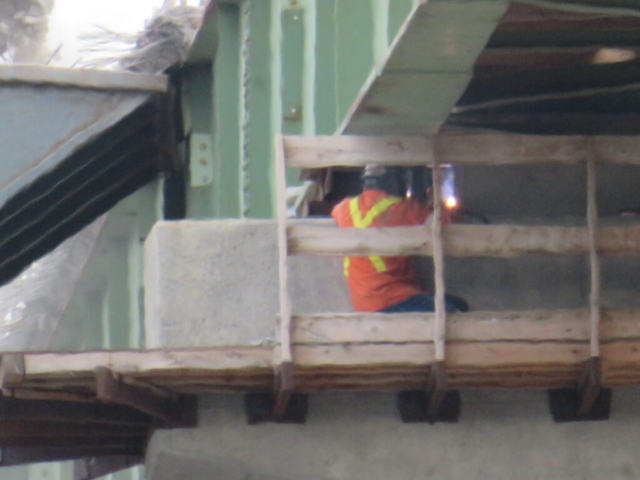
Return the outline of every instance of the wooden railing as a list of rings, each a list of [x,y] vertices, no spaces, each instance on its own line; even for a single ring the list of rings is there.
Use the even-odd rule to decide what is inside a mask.
[[[429,399],[428,411],[434,413],[448,385],[486,384],[487,378],[474,377],[473,372],[491,368],[491,359],[503,368],[507,357],[514,373],[513,385],[539,385],[525,373],[543,365],[550,384],[554,383],[547,366],[555,363],[561,377],[570,371],[578,385],[580,413],[588,412],[601,389],[603,373],[601,354],[614,340],[605,333],[601,324],[600,255],[640,256],[640,226],[599,228],[596,193],[596,162],[607,162],[640,165],[640,139],[635,137],[581,136],[561,137],[488,134],[423,137],[277,137],[277,166],[279,197],[280,308],[278,354],[275,362],[278,381],[276,417],[280,415],[297,378],[293,368],[300,344],[292,349],[291,342],[300,342],[299,330],[292,337],[291,304],[287,291],[287,255],[300,254],[367,256],[429,255],[434,258],[435,311],[422,326],[421,335],[409,327],[404,316],[388,315],[390,329],[375,330],[377,336],[384,330],[392,339],[403,328],[408,328],[402,342],[412,345],[428,342],[429,350],[410,350],[419,364],[432,365],[424,383]],[[440,165],[546,164],[550,163],[580,163],[585,165],[587,176],[587,227],[495,225],[440,225]],[[433,167],[435,210],[431,226],[369,229],[339,229],[326,222],[301,221],[287,223],[284,199],[285,167],[322,168],[333,166],[363,166],[368,164],[412,166],[423,165]],[[514,312],[505,314],[476,312],[447,316],[444,307],[445,286],[444,282],[445,254],[451,256],[480,256],[511,257],[535,254],[558,255],[589,255],[591,283],[588,310],[576,312]],[[363,341],[371,342],[371,330],[359,332],[363,324],[371,328],[380,320],[372,315],[340,315],[340,322],[353,321],[352,354]],[[458,330],[466,318],[476,320],[485,314],[497,320],[491,329],[482,324],[474,325],[479,337],[469,336],[460,344]],[[389,358],[380,351],[373,355],[372,343],[366,343],[371,358]],[[609,321],[615,323],[617,318],[628,318],[626,313],[610,313]],[[518,325],[516,338],[503,338],[514,332],[513,325]],[[550,342],[547,351],[537,348],[544,342]],[[609,366],[616,364],[612,354]],[[494,344],[487,350],[485,341]],[[567,331],[576,337],[566,338]],[[402,355],[411,354],[407,347]],[[461,323],[450,324],[451,318]],[[547,318],[538,324],[541,315]]]

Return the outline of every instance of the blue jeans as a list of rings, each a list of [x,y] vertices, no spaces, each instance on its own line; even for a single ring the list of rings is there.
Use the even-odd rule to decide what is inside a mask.
[[[421,312],[434,312],[435,308],[433,295],[427,294],[417,294],[407,298],[402,301],[380,310],[377,312],[384,313],[398,313]],[[445,308],[447,313],[464,312],[468,311],[468,306],[466,301],[461,298],[451,295],[445,295]]]

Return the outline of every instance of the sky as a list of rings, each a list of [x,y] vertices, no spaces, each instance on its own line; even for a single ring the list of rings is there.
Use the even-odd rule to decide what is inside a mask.
[[[62,49],[54,64],[64,66],[68,66],[74,63],[79,55],[78,51],[81,45],[78,39],[78,35],[94,31],[96,25],[112,30],[125,33],[134,33],[144,28],[145,21],[152,17],[155,9],[162,6],[164,0],[55,0],[55,6],[50,18],[49,31],[47,42],[49,49],[53,50],[62,44]],[[189,4],[199,4],[198,0],[189,0]]]

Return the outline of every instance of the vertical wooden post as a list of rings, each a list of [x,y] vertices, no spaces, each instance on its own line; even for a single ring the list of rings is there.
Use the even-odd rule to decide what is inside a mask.
[[[601,390],[600,380],[601,376],[600,343],[600,318],[601,314],[600,301],[601,294],[600,275],[600,270],[597,241],[598,215],[597,206],[597,177],[596,172],[597,166],[592,147],[588,149],[587,165],[587,217],[589,240],[590,288],[589,306],[590,310],[590,357],[586,364],[578,386],[578,416],[588,415]]]
[[[587,214],[589,237],[590,279],[591,277],[590,302],[590,353],[591,357],[599,357],[600,353],[599,335],[600,319],[600,299],[601,295],[600,274],[600,267],[597,246],[597,239],[598,217],[596,191],[597,187],[596,174],[596,160],[591,154],[587,162]]]
[[[428,404],[427,409],[427,416],[431,421],[435,421],[445,396],[447,382],[444,364],[445,357],[446,325],[444,266],[444,254],[442,236],[442,206],[441,183],[441,173],[437,158],[434,151],[433,178],[433,194],[434,208],[432,222],[434,277],[434,295],[435,313],[434,332],[435,362],[431,369],[427,389]]]
[[[279,306],[280,310],[277,331],[277,337],[279,348],[274,349],[276,353],[275,366],[275,399],[273,409],[273,415],[276,420],[283,418],[293,389],[293,362],[290,337],[291,327],[291,302],[288,291],[288,257],[286,224],[287,223],[286,188],[284,149],[283,137],[279,134],[276,138],[276,153],[275,157],[276,165],[277,213],[278,268],[279,274]]]
[[[433,246],[434,278],[435,321],[434,326],[435,357],[437,362],[444,362],[445,354],[445,324],[446,320],[445,303],[444,260],[442,236],[442,206],[441,183],[441,176],[440,167],[436,161],[433,167],[433,195],[434,207],[432,225]]]

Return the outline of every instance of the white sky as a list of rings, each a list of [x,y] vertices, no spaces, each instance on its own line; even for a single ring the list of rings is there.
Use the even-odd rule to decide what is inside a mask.
[[[55,6],[50,19],[48,40],[47,44],[51,50],[62,44],[60,58],[52,63],[59,65],[71,65],[79,56],[78,50],[80,45],[77,39],[79,35],[94,31],[94,25],[98,25],[114,31],[126,33],[135,33],[143,28],[146,20],[151,18],[155,9],[162,6],[164,0],[55,0]],[[194,0],[189,0],[189,4],[198,5],[200,1]]]

